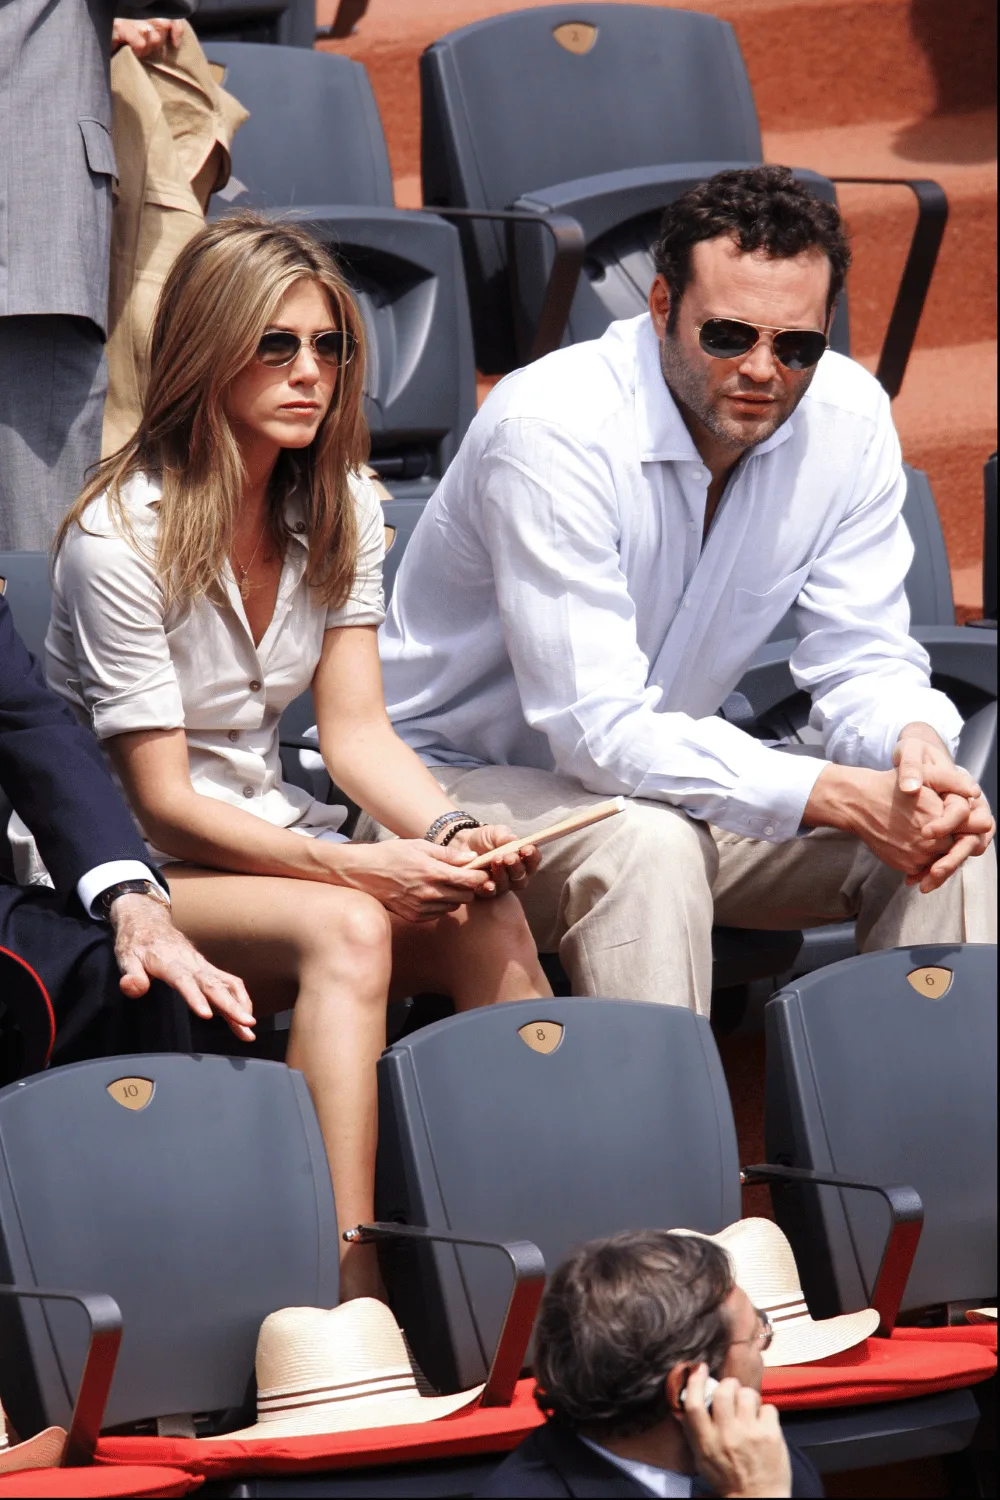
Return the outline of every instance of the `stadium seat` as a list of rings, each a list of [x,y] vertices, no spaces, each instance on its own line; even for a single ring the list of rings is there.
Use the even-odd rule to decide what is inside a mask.
[[[766,1136],[768,1161],[877,1180],[912,1182],[925,1206],[924,1229],[900,1306],[911,1319],[932,1309],[996,1304],[996,1057],[997,953],[986,944],[892,950],[847,960],[795,981],[772,999],[765,1011],[767,1071]],[[791,1184],[771,1189],[777,1220],[801,1249],[803,1287],[811,1308],[826,1316],[861,1307],[878,1264],[886,1218],[868,1197]]]
[[[454,1390],[480,1378],[503,1311],[481,1252],[393,1248],[393,1225],[460,1223],[485,1237],[528,1237],[553,1266],[579,1241],[636,1226],[685,1227],[714,1232],[741,1216],[740,1177],[732,1112],[709,1022],[682,1008],[629,1001],[570,998],[493,1006],[441,1021],[393,1044],[379,1061],[380,1130],[375,1205],[385,1246],[383,1273],[418,1360],[437,1386]],[[860,1466],[889,1451],[894,1457],[952,1451],[968,1444],[979,1413],[970,1391],[960,1389],[921,1405],[926,1398],[786,1417],[786,1431],[805,1445],[821,1468]],[[872,1186],[872,1178],[851,1180],[862,1199],[874,1195],[890,1204],[891,1232],[881,1236],[886,1252],[869,1301],[880,1310],[883,1332],[891,1328],[919,1232],[920,1200],[910,1187]],[[761,1178],[783,1176],[784,1168],[755,1167]]]
[[[582,226],[587,256],[568,318],[566,343],[600,336],[611,320],[642,313],[654,272],[650,251],[664,206],[692,185],[718,171],[762,162],[760,133],[746,70],[731,25],[709,15],[662,7],[622,4],[553,5],[490,17],[433,42],[421,58],[423,200],[426,207],[517,209],[572,218]],[[508,371],[524,360],[524,328],[533,326],[550,260],[550,241],[534,225],[517,225],[512,250],[492,226],[462,226],[478,367],[489,373]],[[944,228],[948,205],[936,183],[905,181],[918,198],[921,211],[879,364],[878,376],[893,395],[900,387]],[[834,349],[850,352],[846,303],[841,300],[830,336]],[[834,182],[803,169],[796,174],[820,196],[836,202]]]
[[[28,649],[40,662],[44,663],[44,644],[51,611],[50,558],[46,552],[2,551],[0,555],[0,591],[10,607],[16,627]]]
[[[259,1326],[268,1313],[285,1306],[333,1307],[338,1301],[338,1227],[329,1170],[316,1115],[302,1075],[278,1063],[208,1056],[140,1055],[68,1065],[0,1091],[0,1282],[16,1283],[29,1298],[51,1288],[83,1288],[86,1296],[103,1298],[106,1327],[120,1331],[120,1351],[106,1348],[83,1391],[91,1455],[98,1429],[204,1435],[220,1427],[233,1429],[252,1410],[254,1357]],[[79,1314],[22,1303],[14,1309],[0,1288],[0,1386],[11,1421],[24,1436],[47,1424],[69,1425],[88,1350],[87,1330]],[[486,1404],[511,1400],[545,1275],[535,1247],[491,1242],[497,1284],[505,1284],[511,1311],[492,1362]],[[515,1279],[500,1270],[497,1250],[504,1252]]]
[[[200,0],[190,23],[204,46],[210,41],[238,41],[312,48],[317,36],[314,0]]]
[[[299,49],[237,43],[208,43],[205,55],[224,70],[224,84],[250,111],[250,118],[233,139],[231,183],[215,199],[210,213],[216,218],[235,208],[251,207],[300,221],[335,253],[357,296],[368,334],[369,356],[365,411],[371,432],[371,464],[396,498],[427,498],[455,453],[476,408],[475,372],[466,291],[457,231],[437,215],[395,209],[387,148],[365,68],[344,57]]]

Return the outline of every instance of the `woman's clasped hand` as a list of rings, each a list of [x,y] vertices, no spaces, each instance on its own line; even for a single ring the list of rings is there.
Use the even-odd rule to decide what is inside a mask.
[[[462,831],[445,847],[423,839],[384,840],[374,845],[329,845],[331,866],[336,870],[338,882],[372,895],[391,913],[409,922],[431,922],[477,899],[489,899],[522,888],[539,863],[540,853],[532,848],[504,856],[486,869],[467,869],[469,860],[515,839],[512,830],[500,824]]]

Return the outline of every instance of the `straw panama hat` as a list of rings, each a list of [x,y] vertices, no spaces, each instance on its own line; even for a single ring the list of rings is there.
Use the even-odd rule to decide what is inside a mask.
[[[28,1439],[12,1446],[9,1440],[5,1415],[0,1405],[0,1475],[35,1469],[54,1467],[60,1465],[68,1433],[63,1428],[56,1426],[47,1428]]]
[[[873,1308],[818,1321],[809,1316],[791,1246],[778,1225],[764,1218],[746,1218],[713,1235],[699,1235],[721,1246],[731,1257],[736,1282],[757,1309],[767,1313],[774,1331],[772,1345],[761,1356],[766,1367],[785,1366],[820,1360],[852,1348],[877,1331],[880,1316]],[[677,1230],[686,1235],[697,1231]]]
[[[332,1309],[286,1308],[267,1316],[261,1327],[256,1350],[257,1425],[223,1435],[223,1440],[271,1440],[300,1435],[318,1435],[370,1428],[426,1423],[475,1405],[484,1386],[444,1396],[423,1396],[418,1387],[418,1371],[392,1313],[382,1301],[359,1297]]]

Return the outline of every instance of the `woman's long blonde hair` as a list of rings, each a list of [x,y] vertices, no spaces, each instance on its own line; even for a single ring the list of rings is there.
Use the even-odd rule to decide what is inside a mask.
[[[333,400],[312,443],[304,449],[282,449],[270,487],[270,520],[275,542],[284,546],[283,501],[294,487],[301,496],[308,524],[308,580],[325,604],[342,605],[353,584],[359,533],[348,478],[368,457],[368,434],[362,409],[365,356],[363,323],[345,279],[331,256],[300,226],[246,213],[208,225],[181,250],[160,295],[151,338],[149,383],[139,428],[128,443],[102,461],[59,527],[54,552],[96,497],[106,492],[112,521],[134,546],[139,544],[122,499],[122,486],[138,473],[159,474],[162,484],[155,562],[168,601],[189,601],[205,594],[222,574],[231,545],[244,479],[240,449],[222,404],[226,387],[250,361],[281,300],[295,283],[306,277],[325,289],[340,327],[354,336],[355,354],[338,372]]]

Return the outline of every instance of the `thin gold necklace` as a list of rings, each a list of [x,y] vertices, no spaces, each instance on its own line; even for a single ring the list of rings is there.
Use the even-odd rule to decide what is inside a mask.
[[[231,557],[240,576],[237,583],[240,594],[244,601],[248,600],[251,589],[248,576],[255,560],[268,525],[269,518],[266,517],[249,561],[245,567],[236,559]]]

